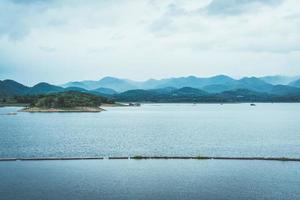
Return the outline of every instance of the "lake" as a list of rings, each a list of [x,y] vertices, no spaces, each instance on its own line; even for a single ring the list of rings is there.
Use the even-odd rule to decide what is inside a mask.
[[[263,161],[237,161],[203,160],[142,160],[138,161],[134,160],[85,160],[83,161],[20,161],[0,162],[0,196],[1,200],[22,200],[26,199],[35,200],[97,200],[101,199],[110,200],[130,200],[135,199],[144,200],[197,200],[201,199],[208,200],[258,200],[262,199],[267,200],[300,200],[300,168],[299,163],[295,162]]]
[[[300,157],[300,104],[258,104],[254,107],[247,104],[150,104],[144,104],[140,107],[114,107],[100,113],[24,113],[20,112],[16,115],[0,115],[0,157],[56,157],[133,156],[137,155],[154,156],[261,156],[288,157]],[[20,109],[16,107],[0,107],[0,113],[14,112]]]
[[[0,107],[0,158],[12,157],[17,158],[46,157],[88,157],[133,156],[137,155],[152,156],[247,156],[282,157],[300,157],[300,104],[258,104],[254,107],[247,104],[145,104],[140,107],[112,107],[101,113],[26,113],[20,112],[16,115],[2,115],[9,112],[17,112],[20,108],[14,107]],[[128,200],[135,199],[160,200],[173,199],[196,200],[200,199],[211,200],[256,200],[260,199],[271,200],[279,200],[283,199],[294,200],[300,199],[300,162],[232,160],[106,160],[38,161],[0,161],[0,200],[21,200],[25,199],[36,200],[66,200],[101,199],[110,200],[121,199]]]

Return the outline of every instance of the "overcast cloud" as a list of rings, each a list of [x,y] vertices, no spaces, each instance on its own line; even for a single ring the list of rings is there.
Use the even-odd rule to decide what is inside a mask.
[[[97,79],[107,75],[140,80],[151,78],[159,78],[190,75],[207,76],[218,74],[225,74],[237,77],[244,76],[273,74],[300,75],[300,0],[144,0],[118,0],[114,1],[82,0],[0,0],[0,79],[11,78],[29,85],[41,81],[45,81],[57,84],[72,80]]]

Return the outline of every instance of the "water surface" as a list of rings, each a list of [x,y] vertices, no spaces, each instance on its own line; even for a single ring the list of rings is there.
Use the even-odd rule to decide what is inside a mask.
[[[201,160],[144,160],[140,161],[130,160],[91,160],[89,161],[30,161],[8,162],[0,162],[0,194],[1,200],[22,200],[26,199],[35,200],[82,200],[86,199],[91,200],[101,199],[110,200],[118,199],[119,200],[145,199],[150,200],[196,200],[200,199],[211,200],[280,200],[284,199],[289,200],[296,200],[300,199],[300,168],[299,163],[295,162],[261,161],[231,161]]]
[[[139,107],[127,107],[107,108],[107,111],[99,113],[19,113],[15,116],[0,115],[0,157],[58,157],[123,156],[145,155],[152,156],[195,156],[199,155],[208,156],[265,156],[288,157],[300,157],[300,104],[258,104],[254,108],[248,104],[226,104],[222,105],[216,104],[146,104]],[[6,108],[0,108],[0,114],[15,111],[21,108]]]

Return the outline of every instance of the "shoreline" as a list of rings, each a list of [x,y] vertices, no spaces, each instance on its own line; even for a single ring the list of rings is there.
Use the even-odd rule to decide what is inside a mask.
[[[105,104],[105,103],[100,106],[100,108],[103,107],[128,107],[130,106],[125,103],[115,102],[117,103],[111,104]]]
[[[253,160],[260,161],[271,161],[292,162],[300,162],[300,158],[278,157],[233,157],[211,156],[127,156],[122,157],[115,156],[111,156],[113,157],[47,157],[17,158],[0,158],[0,162],[3,161],[41,161],[62,160],[239,160],[243,161],[250,160],[255,161]]]
[[[20,112],[38,113],[55,113],[60,112],[58,113],[69,112],[98,112],[105,111],[105,110],[99,107],[83,107],[65,108],[45,108],[31,107],[27,108],[29,107],[25,108],[24,108],[19,111]]]

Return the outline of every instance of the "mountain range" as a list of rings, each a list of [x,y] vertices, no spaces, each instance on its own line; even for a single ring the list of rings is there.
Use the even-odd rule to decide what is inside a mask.
[[[194,99],[207,101],[218,98],[221,96],[231,98],[239,96],[246,97],[248,101],[250,97],[264,97],[263,100],[268,99],[273,96],[280,97],[286,96],[300,99],[300,76],[289,77],[285,76],[248,77],[237,79],[222,75],[210,77],[205,78],[193,76],[174,78],[162,79],[158,80],[154,79],[150,79],[146,81],[134,81],[126,79],[122,79],[113,77],[106,77],[96,81],[91,80],[70,82],[58,86],[43,82],[30,87],[24,85],[13,80],[6,80],[0,81],[0,97],[28,95],[33,95],[71,91],[75,91],[94,94],[101,96],[107,96],[122,101],[144,101],[165,102],[170,102],[172,99],[179,102],[184,101],[190,101]]]
[[[101,96],[113,95],[117,93],[117,92],[109,88],[105,88],[101,87],[94,90],[87,90],[83,88],[77,87],[69,87],[65,88],[47,83],[43,82],[37,84],[32,87],[29,87],[17,82],[13,80],[2,80],[4,81],[0,81],[0,97],[20,96],[31,95],[36,95],[54,93],[69,91],[75,91],[94,94]]]
[[[150,79],[146,81],[134,81],[126,79],[121,79],[113,77],[106,77],[101,79],[97,81],[83,81],[69,82],[60,86],[65,88],[70,87],[77,87],[82,88],[88,90],[94,90],[101,87],[108,88],[112,89],[119,93],[124,92],[129,90],[144,89],[144,90],[155,89],[171,87],[179,89],[179,88],[188,87],[200,89],[209,93],[218,93],[231,90],[246,89],[258,92],[276,93],[278,92],[278,88],[274,90],[274,86],[278,85],[282,86],[279,88],[283,91],[285,87],[287,91],[293,89],[289,87],[300,87],[300,76],[289,77],[285,76],[279,76],[251,77],[246,77],[239,79],[235,79],[228,76],[221,75],[205,78],[193,76],[174,78],[162,79],[158,80],[154,79]]]

